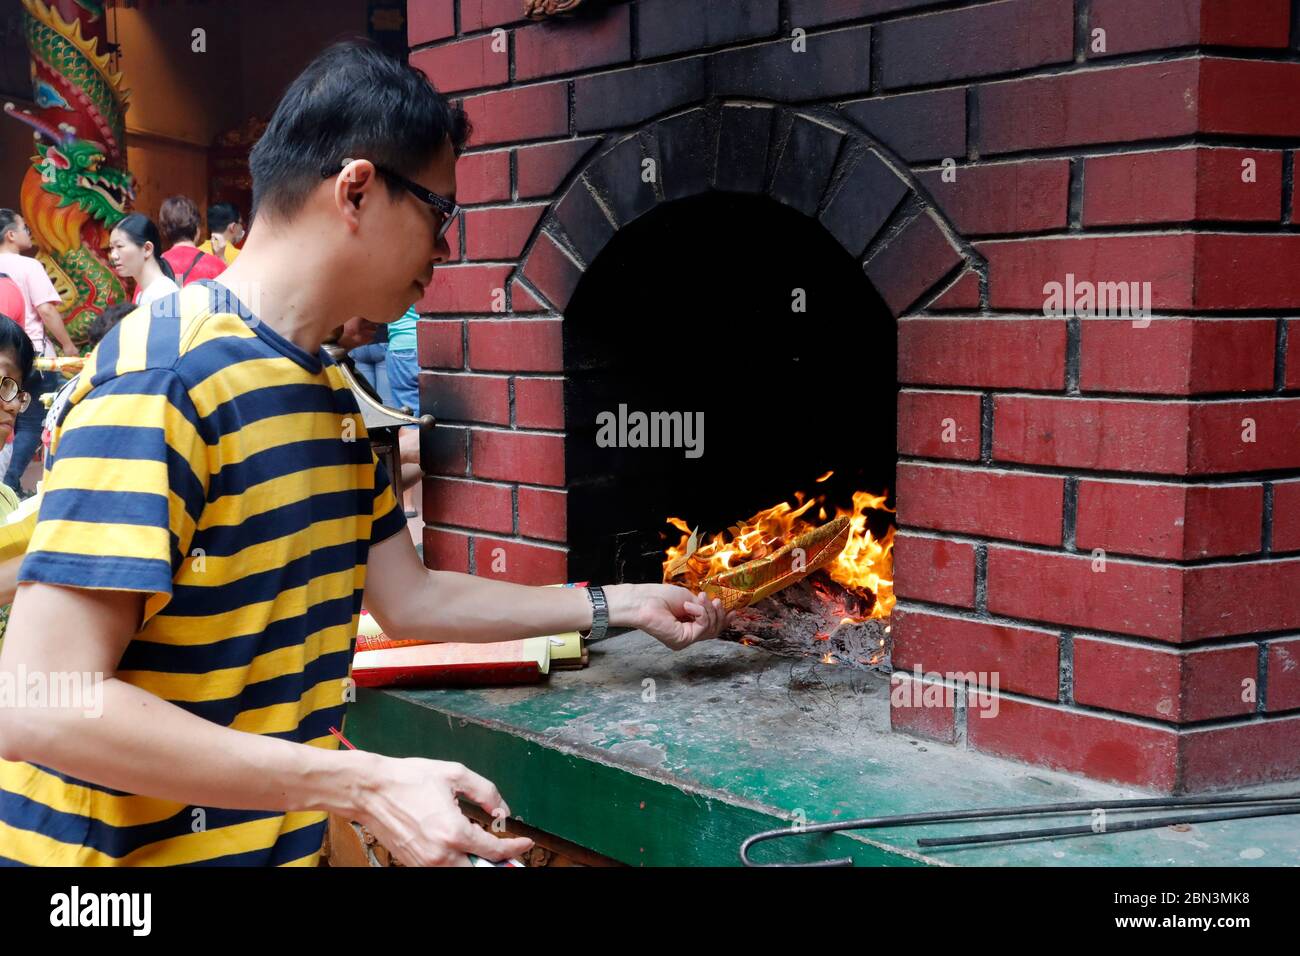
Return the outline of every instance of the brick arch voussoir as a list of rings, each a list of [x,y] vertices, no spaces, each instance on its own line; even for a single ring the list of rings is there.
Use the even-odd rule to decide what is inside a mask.
[[[819,221],[851,256],[859,260],[895,317],[917,309],[956,276],[983,267],[979,257],[964,241],[904,164],[867,132],[831,109],[794,107],[758,100],[715,101],[660,118],[605,144],[587,158],[563,195],[544,214],[527,246],[519,274],[548,308],[563,313],[583,273],[619,230],[659,205],[716,190],[764,195]]]

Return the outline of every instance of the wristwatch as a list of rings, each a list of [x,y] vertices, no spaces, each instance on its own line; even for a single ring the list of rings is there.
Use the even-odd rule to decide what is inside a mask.
[[[579,632],[581,637],[589,641],[599,640],[606,635],[609,623],[608,606],[606,598],[602,588],[598,586],[588,586],[586,590],[592,605],[592,624],[590,630],[583,632]]]

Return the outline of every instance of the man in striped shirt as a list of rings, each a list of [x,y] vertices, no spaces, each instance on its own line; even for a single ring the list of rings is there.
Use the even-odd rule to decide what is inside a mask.
[[[339,750],[329,728],[342,722],[362,598],[389,635],[451,641],[499,641],[589,627],[595,611],[583,590],[527,587],[422,567],[384,469],[371,450],[357,404],[320,344],[354,314],[391,322],[422,296],[435,266],[449,257],[444,226],[454,204],[456,155],[468,126],[419,72],[363,43],[346,43],[326,50],[290,87],[251,157],[255,205],[245,251],[220,279],[186,287],[165,310],[137,310],[109,333],[88,362],[54,435],[43,500],[0,659],[0,677],[81,675],[93,701],[60,698],[0,707],[0,863],[87,865],[239,864],[312,866],[318,858],[328,811],[363,822],[406,864],[465,864],[469,852],[495,861],[528,850],[529,840],[496,838],[469,824],[455,801],[461,795],[492,813],[509,810],[492,783],[456,763]],[[725,622],[718,605],[678,587],[617,585],[606,589],[610,624],[641,627],[675,649],[718,634]]]

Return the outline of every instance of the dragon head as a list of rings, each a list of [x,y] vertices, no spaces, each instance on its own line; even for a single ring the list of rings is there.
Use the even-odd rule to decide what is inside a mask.
[[[39,157],[35,159],[36,168],[41,172],[43,189],[59,197],[61,207],[76,202],[81,209],[110,228],[125,216],[128,204],[134,199],[133,178],[129,172],[109,165],[104,147],[97,143],[77,138],[70,138],[56,144],[37,143]]]

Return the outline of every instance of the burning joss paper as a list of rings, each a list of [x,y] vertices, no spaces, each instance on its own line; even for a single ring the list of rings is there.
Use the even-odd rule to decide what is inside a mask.
[[[664,580],[700,590],[721,599],[727,611],[747,607],[823,568],[831,579],[854,591],[868,593],[873,617],[886,617],[894,604],[892,589],[892,528],[878,541],[867,526],[867,511],[883,509],[885,497],[859,492],[854,495],[854,509],[818,526],[802,517],[819,499],[811,499],[794,509],[784,501],[702,544],[697,530],[693,531],[679,518],[667,519],[684,534],[678,546],[670,549],[664,564]]]

